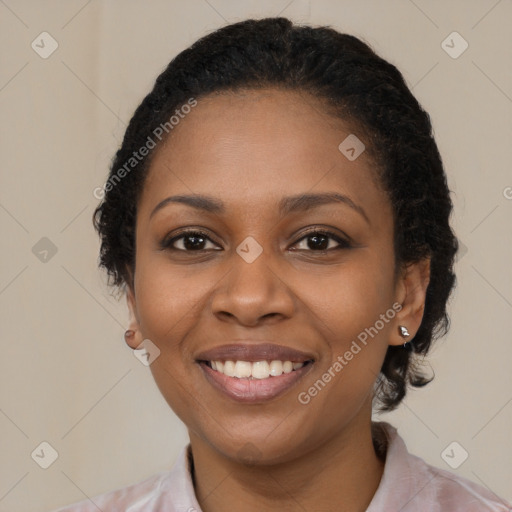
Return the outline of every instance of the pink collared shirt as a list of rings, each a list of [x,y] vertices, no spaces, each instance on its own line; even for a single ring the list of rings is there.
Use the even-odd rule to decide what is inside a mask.
[[[384,471],[380,484],[366,512],[512,512],[512,505],[501,499],[482,486],[450,472],[429,465],[419,457],[409,454],[404,442],[394,427],[384,422],[373,423],[384,435],[384,443],[387,447]],[[91,498],[59,509],[53,512],[145,512],[202,512],[195,495],[190,469],[191,465],[191,452],[189,443],[181,452],[171,470],[158,473],[138,483]]]

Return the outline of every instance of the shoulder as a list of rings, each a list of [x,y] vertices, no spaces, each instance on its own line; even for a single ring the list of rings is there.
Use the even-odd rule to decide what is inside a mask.
[[[446,470],[427,464],[424,460],[416,456],[410,455],[411,460],[415,462],[415,466],[421,469],[421,473],[426,475],[428,481],[432,488],[430,492],[439,508],[439,512],[512,512],[512,505],[499,497],[483,486],[475,482]]]
[[[66,506],[54,511],[55,512],[98,512],[98,510],[132,510],[131,506],[137,504],[138,508],[133,510],[141,511],[153,509],[149,508],[161,492],[162,486],[165,481],[169,476],[169,472],[160,472],[134,484],[98,495]]]
[[[406,512],[421,510],[429,510],[429,512],[512,512],[512,505],[493,493],[485,487],[470,480],[446,470],[428,464],[423,459],[408,452],[404,442],[394,427],[384,422],[374,423],[375,432],[380,431],[386,441],[379,441],[381,445],[386,444],[386,457],[383,478],[368,512],[378,512],[396,509]]]
[[[191,472],[192,461],[189,443],[181,452],[170,470],[157,473],[137,483],[92,497],[58,509],[52,512],[82,512],[115,511],[148,512],[159,510],[165,510],[165,512],[174,512],[178,510],[201,510],[195,496]]]

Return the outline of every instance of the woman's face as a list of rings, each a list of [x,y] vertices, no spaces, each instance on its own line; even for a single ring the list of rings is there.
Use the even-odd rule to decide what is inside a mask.
[[[243,460],[245,455],[276,462],[290,459],[346,432],[350,425],[369,420],[372,391],[388,345],[403,343],[396,332],[399,322],[395,303],[402,304],[405,288],[394,277],[393,226],[391,203],[377,182],[374,165],[365,151],[353,160],[362,146],[338,147],[353,132],[351,126],[326,115],[320,103],[309,95],[270,89],[204,97],[174,128],[168,141],[155,153],[138,207],[136,231],[136,267],[133,292],[128,293],[138,339],[149,339],[161,351],[150,367],[161,393],[193,435],[228,457]],[[222,372],[209,367],[210,359],[222,361]],[[287,361],[306,364],[292,372]],[[200,231],[204,235],[188,234],[184,231]]]

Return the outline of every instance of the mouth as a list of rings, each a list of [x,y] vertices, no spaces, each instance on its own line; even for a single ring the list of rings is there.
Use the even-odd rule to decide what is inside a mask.
[[[198,356],[196,360],[207,380],[214,388],[235,401],[247,403],[262,403],[280,396],[292,387],[310,371],[315,361],[312,355],[282,346],[267,344],[257,345],[228,345],[204,352]]]

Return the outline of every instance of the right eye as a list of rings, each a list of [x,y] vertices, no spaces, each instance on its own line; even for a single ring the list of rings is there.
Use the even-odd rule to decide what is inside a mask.
[[[196,230],[190,230],[188,231],[183,231],[179,234],[171,238],[164,239],[161,244],[162,249],[186,252],[199,252],[208,250],[212,250],[204,247],[204,245],[208,243],[214,244],[206,233]],[[178,241],[182,245],[178,248]]]

